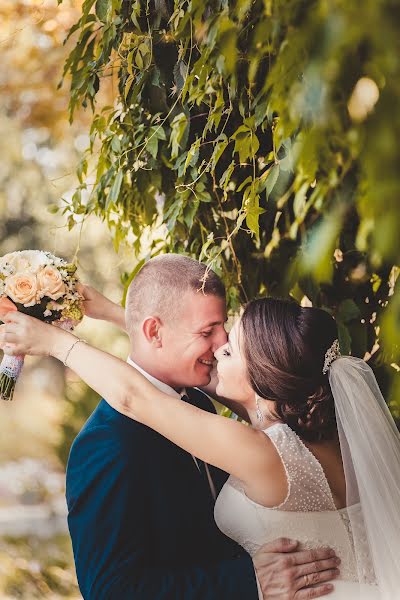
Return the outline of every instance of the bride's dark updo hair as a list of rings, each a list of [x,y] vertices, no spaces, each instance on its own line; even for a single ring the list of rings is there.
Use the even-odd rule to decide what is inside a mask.
[[[312,307],[302,307],[294,302],[271,298],[263,298],[249,302],[241,318],[241,331],[240,342],[246,359],[249,378],[253,389],[263,398],[274,401],[276,405],[275,413],[278,418],[288,425],[303,439],[309,441],[331,439],[336,434],[336,423],[333,397],[327,376],[322,373],[326,352],[338,335],[336,322],[326,311]]]

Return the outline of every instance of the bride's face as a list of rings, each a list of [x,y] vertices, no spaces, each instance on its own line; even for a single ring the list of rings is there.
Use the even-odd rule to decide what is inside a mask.
[[[246,363],[240,349],[240,320],[238,319],[235,323],[230,332],[227,343],[218,349],[215,353],[217,361],[218,384],[216,390],[218,395],[241,403],[250,407],[254,406],[255,392],[251,387],[248,379]]]

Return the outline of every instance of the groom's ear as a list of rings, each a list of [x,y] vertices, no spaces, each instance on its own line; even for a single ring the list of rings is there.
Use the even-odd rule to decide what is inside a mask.
[[[162,346],[161,333],[161,321],[158,317],[150,316],[145,319],[142,326],[142,329],[146,339],[154,347],[159,348]]]

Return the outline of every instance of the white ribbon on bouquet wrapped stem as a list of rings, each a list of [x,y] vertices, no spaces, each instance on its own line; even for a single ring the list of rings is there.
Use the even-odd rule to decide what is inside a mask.
[[[16,382],[23,368],[25,356],[21,355],[13,356],[5,354],[0,364],[0,398],[3,400],[12,400]]]
[[[11,401],[13,398],[16,382],[21,373],[24,364],[25,356],[23,355],[10,355],[4,354],[3,358],[0,364],[0,400]],[[72,331],[76,323],[71,319],[65,319],[63,320],[53,322],[54,325],[68,331]]]

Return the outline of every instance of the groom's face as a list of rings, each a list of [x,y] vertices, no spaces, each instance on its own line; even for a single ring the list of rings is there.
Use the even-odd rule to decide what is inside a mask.
[[[225,299],[212,295],[206,295],[201,292],[190,291],[186,293],[184,297],[178,300],[181,307],[177,312],[180,316],[163,325],[162,346],[163,364],[166,374],[165,382],[175,388],[206,385],[209,383],[214,361],[214,352],[227,341],[227,336],[224,326],[226,319],[226,306]]]

